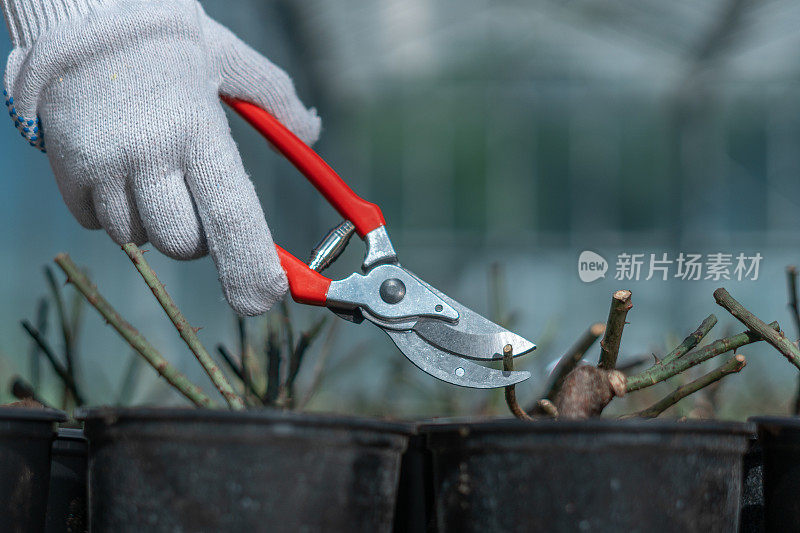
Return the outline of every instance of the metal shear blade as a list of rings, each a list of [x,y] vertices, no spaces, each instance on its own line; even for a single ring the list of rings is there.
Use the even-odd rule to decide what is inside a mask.
[[[482,366],[440,350],[428,343],[412,331],[400,331],[383,329],[408,359],[423,371],[439,379],[455,385],[474,388],[494,388],[510,386],[530,378],[530,373],[526,371],[515,371],[507,372]]]
[[[415,276],[422,283],[441,299],[458,312],[459,318],[457,324],[451,325],[439,320],[423,318],[417,321],[413,330],[424,339],[438,348],[456,355],[478,360],[501,360],[503,350],[509,343],[512,347],[512,352],[514,357],[526,354],[536,348],[535,344],[516,334],[490,321],[481,315],[471,310]]]

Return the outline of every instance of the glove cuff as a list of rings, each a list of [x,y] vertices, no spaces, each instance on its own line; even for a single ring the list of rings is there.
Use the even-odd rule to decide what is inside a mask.
[[[30,47],[41,34],[61,22],[83,16],[99,6],[109,3],[110,0],[1,0],[3,12],[12,42],[15,47]]]

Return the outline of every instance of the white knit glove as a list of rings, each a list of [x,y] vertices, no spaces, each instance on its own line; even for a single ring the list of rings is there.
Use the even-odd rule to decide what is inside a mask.
[[[81,225],[90,229],[104,228],[117,244],[151,242],[160,252],[177,259],[193,259],[211,252],[227,301],[241,315],[262,314],[286,293],[287,282],[254,188],[247,176],[218,96],[222,94],[250,101],[268,110],[309,145],[319,137],[320,121],[313,109],[307,110],[297,97],[290,77],[209,17],[195,0],[1,0],[14,47],[8,59],[5,77],[7,107],[24,139],[47,153],[65,203]]]

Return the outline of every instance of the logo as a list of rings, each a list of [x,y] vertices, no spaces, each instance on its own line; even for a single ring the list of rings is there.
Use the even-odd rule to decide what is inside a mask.
[[[578,258],[578,273],[581,280],[586,283],[590,283],[605,277],[605,275],[608,270],[608,263],[603,257],[596,253],[591,251],[583,251]]]

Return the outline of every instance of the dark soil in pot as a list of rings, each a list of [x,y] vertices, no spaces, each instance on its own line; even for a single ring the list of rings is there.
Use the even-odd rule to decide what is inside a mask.
[[[51,460],[50,486],[47,511],[46,533],[82,533],[88,531],[87,495],[88,444],[82,430],[64,428],[59,430],[52,447]]]
[[[521,422],[514,419],[488,422],[421,426],[433,458],[432,464],[436,522],[439,532],[520,532],[537,531],[560,532],[592,531],[661,532],[735,532],[738,526],[742,483],[742,458],[754,428],[738,423],[624,420],[554,421]]]
[[[64,412],[47,409],[34,409],[10,407],[0,407],[0,531],[25,533],[40,532],[44,529],[50,473],[51,444],[55,436],[56,423],[66,420]]]
[[[268,410],[244,412],[172,409],[100,409],[81,412],[89,442],[90,525],[93,531],[353,531],[376,532],[391,531],[401,457],[413,426],[370,419],[287,413]]]
[[[751,419],[758,427],[758,437],[763,453],[764,526],[766,531],[800,531],[800,468],[800,418],[792,417],[756,417]]]

